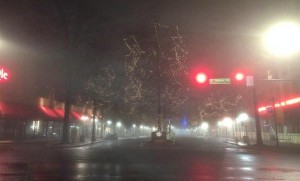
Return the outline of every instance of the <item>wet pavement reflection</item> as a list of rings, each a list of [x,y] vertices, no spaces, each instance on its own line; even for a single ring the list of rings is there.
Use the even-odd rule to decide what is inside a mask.
[[[172,146],[156,146],[144,144],[140,143],[148,141],[144,139],[132,139],[101,143],[89,146],[61,149],[51,149],[35,147],[26,147],[7,150],[0,150],[0,180],[185,180],[282,180],[297,180],[300,176],[300,170],[297,165],[300,159],[297,155],[292,155],[272,152],[247,149],[243,149],[233,145],[229,145],[219,140],[213,138],[189,137],[178,138],[176,144]]]

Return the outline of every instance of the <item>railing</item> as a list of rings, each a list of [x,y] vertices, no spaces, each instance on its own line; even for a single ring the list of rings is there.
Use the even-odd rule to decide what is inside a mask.
[[[278,137],[279,143],[299,144],[300,144],[300,133],[289,133],[285,134],[281,133],[278,133]],[[264,145],[265,144],[274,144],[276,140],[275,139],[274,135],[269,133],[262,133],[262,137]],[[256,133],[254,132],[248,132],[248,136],[249,136],[250,143],[254,144],[256,141]]]

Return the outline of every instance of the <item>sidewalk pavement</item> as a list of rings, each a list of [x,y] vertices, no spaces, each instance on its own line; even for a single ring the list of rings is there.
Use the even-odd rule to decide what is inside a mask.
[[[300,145],[298,144],[279,143],[279,147],[278,147],[275,145],[266,145],[246,144],[243,142],[238,141],[234,139],[229,138],[225,138],[224,141],[225,142],[229,144],[237,145],[238,146],[249,149],[253,149],[263,151],[269,151],[282,153],[299,154],[300,152]]]
[[[4,140],[0,141],[0,145],[16,145],[33,144],[37,146],[52,148],[65,148],[78,147],[85,146],[106,141],[105,139],[101,138],[95,139],[97,140],[93,143],[91,143],[91,138],[87,138],[82,142],[77,141],[74,143],[62,144],[60,139],[39,139],[21,140]]]

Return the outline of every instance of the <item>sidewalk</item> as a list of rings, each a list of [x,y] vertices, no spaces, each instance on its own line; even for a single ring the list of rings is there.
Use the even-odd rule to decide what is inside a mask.
[[[84,142],[81,142],[77,141],[74,143],[63,144],[61,143],[61,139],[47,139],[49,140],[43,139],[37,139],[19,140],[4,140],[0,141],[0,145],[21,145],[25,144],[27,145],[32,144],[36,146],[46,147],[51,148],[66,148],[86,146],[92,144],[91,141],[91,138],[85,138]],[[97,138],[95,142],[93,144],[103,142],[107,141],[106,140],[102,138]]]
[[[95,142],[91,143],[91,138],[85,138],[85,141],[83,142],[78,142],[66,144],[62,144],[60,140],[58,142],[51,144],[47,145],[47,147],[52,148],[68,148],[77,147],[86,146],[98,143],[104,142],[108,141],[102,138],[97,138]]]
[[[252,149],[264,151],[269,151],[282,153],[299,154],[300,152],[300,145],[298,144],[297,144],[279,143],[279,147],[278,147],[275,145],[265,145],[265,144],[261,146],[254,144],[246,144],[242,142],[240,142],[230,138],[225,138],[224,141],[225,142],[229,144],[237,145],[238,146],[249,149]]]

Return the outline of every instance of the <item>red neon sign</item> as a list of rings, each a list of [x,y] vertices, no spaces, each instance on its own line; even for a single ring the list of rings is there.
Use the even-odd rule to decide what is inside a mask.
[[[294,98],[287,100],[275,103],[275,106],[276,108],[281,107],[285,107],[290,105],[299,104],[300,104],[300,97],[295,97],[297,98]],[[268,110],[266,109],[273,107],[272,105],[268,105],[268,106],[259,107],[258,110],[261,114],[262,113],[264,112]]]
[[[3,80],[7,80],[8,78],[8,74],[3,68],[1,69],[0,70],[0,81]]]

